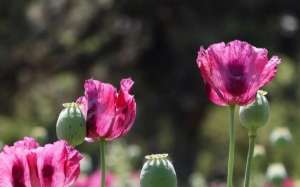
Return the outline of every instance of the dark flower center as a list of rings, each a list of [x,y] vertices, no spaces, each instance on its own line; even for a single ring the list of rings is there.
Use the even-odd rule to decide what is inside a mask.
[[[15,163],[12,168],[12,175],[13,183],[13,187],[27,187],[25,186],[24,177],[24,168],[21,162],[19,161]]]
[[[227,90],[234,96],[238,96],[246,92],[247,88],[247,80],[245,74],[245,67],[244,65],[237,62],[232,62],[228,64],[228,72],[226,86]]]
[[[231,75],[234,76],[242,76],[244,75],[244,71],[245,67],[244,65],[237,62],[233,62],[228,64],[228,69]]]

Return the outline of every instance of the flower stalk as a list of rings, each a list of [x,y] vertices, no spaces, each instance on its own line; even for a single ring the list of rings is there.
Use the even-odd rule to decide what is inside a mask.
[[[233,179],[234,167],[235,149],[235,132],[234,119],[235,105],[231,105],[230,108],[230,114],[229,139],[229,153],[228,160],[227,183],[227,187],[233,187]]]
[[[255,146],[256,132],[251,132],[250,130],[248,137],[249,135],[249,144],[247,156],[246,169],[245,174],[244,187],[249,187],[250,183],[251,173],[251,169],[253,157],[254,148]]]
[[[106,170],[105,155],[105,151],[106,141],[102,139],[100,141],[100,160],[101,176],[101,184],[100,182],[101,186],[99,187],[105,187],[106,179]]]

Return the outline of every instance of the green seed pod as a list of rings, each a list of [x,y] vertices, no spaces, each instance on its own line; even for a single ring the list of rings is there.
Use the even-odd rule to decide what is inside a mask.
[[[267,98],[265,97],[266,93],[267,92],[262,91],[258,91],[256,96],[256,100],[252,103],[244,106],[241,106],[239,111],[239,115],[242,126],[243,126],[248,129],[255,132],[257,129],[263,126],[268,122],[270,110]]]
[[[149,155],[145,157],[147,160],[144,164],[141,173],[140,177],[140,181],[141,187],[177,187],[177,182],[176,173],[174,168],[171,162],[167,159],[168,155],[169,154],[156,154],[154,155]]]
[[[281,147],[283,148],[292,142],[292,135],[289,129],[285,127],[280,127],[276,128],[271,132],[270,139],[271,142],[274,147]]]
[[[56,126],[56,132],[58,139],[62,139],[67,141],[70,145],[76,146],[82,143],[83,143],[84,139],[86,135],[86,129],[85,120],[83,115],[79,107],[76,103],[67,103],[63,105],[65,107],[61,112],[59,115]]]

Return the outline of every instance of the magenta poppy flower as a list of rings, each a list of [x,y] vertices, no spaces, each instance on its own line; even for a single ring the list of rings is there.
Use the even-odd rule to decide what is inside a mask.
[[[204,81],[207,93],[210,100],[214,103],[221,106],[238,104],[236,105],[245,105],[254,102],[257,91],[266,84],[272,80],[276,73],[277,65],[281,63],[280,59],[276,56],[269,59],[267,50],[262,48],[257,48],[246,42],[236,40],[226,44],[222,42],[211,45],[206,50],[202,48],[198,51],[197,63]]]
[[[292,179],[288,178],[283,182],[283,187],[294,187],[294,183]]]
[[[67,187],[72,185],[79,175],[80,171],[79,162],[82,157],[77,151],[69,146],[63,141],[58,141],[53,144],[48,144],[43,147],[39,147],[38,143],[34,139],[25,137],[23,140],[17,142],[12,146],[5,146],[0,154],[0,187]]]
[[[30,146],[22,148],[21,145],[16,145],[12,147],[5,146],[0,154],[0,187],[31,187],[31,179],[30,168],[26,155],[29,151],[31,148]]]
[[[83,112],[87,122],[87,137],[94,140],[100,139],[111,140],[115,139],[119,137],[123,136],[128,133],[132,126],[136,117],[136,103],[133,95],[129,93],[134,83],[131,79],[122,79],[120,83],[120,90],[118,91],[110,84],[101,82],[97,80],[90,79],[85,81],[84,87],[85,91],[85,95],[79,98],[77,101],[81,106]]]
[[[101,173],[98,171],[97,171],[88,176],[80,177],[76,182],[73,187],[96,187],[100,186],[101,180]],[[105,180],[106,187],[113,187],[114,182],[115,178],[111,173],[108,173],[106,176],[106,182]]]

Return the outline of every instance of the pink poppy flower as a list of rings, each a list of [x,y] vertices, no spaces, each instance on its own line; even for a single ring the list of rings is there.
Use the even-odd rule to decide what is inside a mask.
[[[80,177],[76,182],[73,187],[96,187],[100,186],[101,178],[101,174],[98,170],[91,175],[86,177]],[[106,173],[106,187],[113,187],[114,177],[112,174],[108,173],[107,175]]]
[[[0,154],[0,187],[31,187],[31,180],[29,163],[27,161],[26,154],[28,150],[25,149],[31,149],[28,147],[22,148],[18,145],[19,146],[11,147],[5,146]]]
[[[257,91],[266,84],[272,80],[276,73],[277,65],[281,63],[281,60],[276,56],[275,56],[268,60],[268,50],[261,48],[257,48],[246,42],[236,40],[226,44],[222,42],[211,45],[206,50],[202,48],[198,51],[197,63],[204,81],[207,93],[210,100],[214,103],[221,106],[231,105],[235,104],[240,105],[245,105],[254,101]]]
[[[110,84],[101,82],[97,80],[90,79],[86,81],[84,85],[85,91],[85,95],[79,98],[77,101],[81,106],[82,112],[83,112],[87,122],[87,137],[94,140],[101,139],[109,140],[113,140],[122,136],[128,133],[132,126],[136,117],[136,103],[133,95],[130,95],[129,91],[132,87],[134,83],[131,79],[122,79],[120,83],[120,90],[117,92],[115,88]]]
[[[39,147],[38,143],[34,139],[25,137],[23,140],[17,142],[12,146],[5,146],[0,154],[0,187],[68,187],[76,180],[80,172],[79,162],[82,157],[77,151],[69,146],[63,141],[58,141],[53,144],[48,144],[43,147]]]
[[[292,179],[288,178],[283,182],[283,187],[294,187],[294,183]]]

